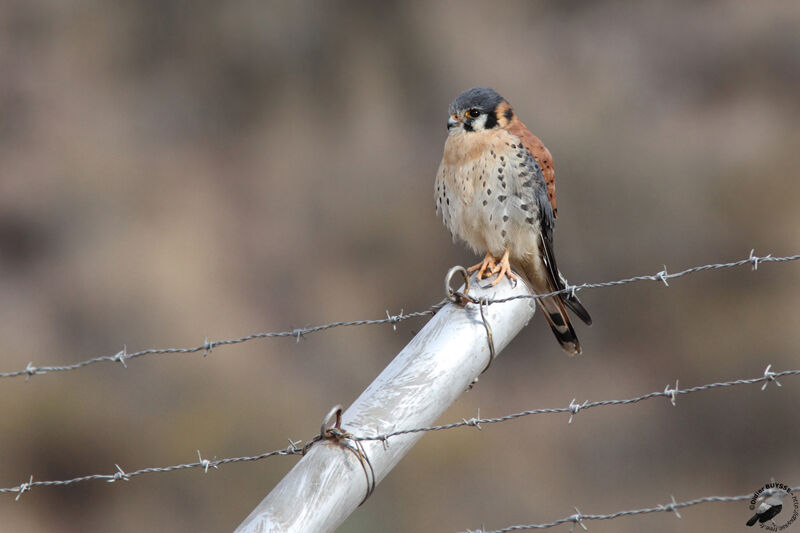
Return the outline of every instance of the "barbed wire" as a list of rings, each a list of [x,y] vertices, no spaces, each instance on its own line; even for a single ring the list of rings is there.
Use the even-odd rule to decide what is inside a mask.
[[[768,364],[762,376],[755,378],[718,382],[683,389],[679,389],[677,380],[673,389],[668,384],[663,391],[656,391],[633,398],[612,400],[588,401],[578,404],[574,398],[567,407],[533,409],[494,418],[480,418],[480,416],[454,423],[401,430],[374,436],[358,436],[353,440],[370,441],[385,441],[392,437],[408,434],[446,430],[468,426],[480,429],[482,424],[500,423],[532,415],[545,414],[570,413],[568,423],[572,423],[574,417],[578,412],[592,408],[604,406],[616,406],[632,404],[655,398],[664,397],[668,398],[673,406],[676,406],[676,400],[677,396],[718,388],[752,384],[763,383],[762,390],[772,381],[778,386],[782,386],[776,379],[786,376],[800,375],[800,369],[777,372],[773,372]]]
[[[7,488],[0,488],[0,493],[17,493],[16,500],[25,492],[29,492],[32,488],[42,486],[67,486],[78,483],[95,480],[103,480],[107,482],[128,481],[134,477],[146,474],[171,472],[195,468],[202,468],[206,474],[209,468],[217,469],[220,465],[243,462],[257,461],[275,456],[303,455],[302,441],[293,441],[289,439],[290,445],[285,448],[271,451],[252,456],[217,459],[203,459],[198,449],[197,451],[198,461],[194,462],[163,467],[152,467],[126,472],[117,464],[115,464],[116,472],[109,474],[99,474],[87,475],[65,480],[43,481],[35,481],[32,474],[29,480],[15,487]]]
[[[735,496],[709,496],[683,502],[676,502],[674,496],[671,499],[671,503],[648,508],[620,511],[608,514],[583,514],[575,507],[576,513],[549,523],[519,525],[515,525],[495,530],[486,530],[482,528],[477,530],[468,530],[464,533],[507,533],[513,531],[540,529],[545,529],[568,523],[581,526],[585,530],[589,530],[582,522],[593,520],[607,520],[627,516],[633,516],[661,512],[674,512],[677,518],[682,518],[677,510],[707,503],[719,502],[726,503],[752,500],[753,493],[743,495]],[[793,491],[800,491],[800,486],[789,489]]]
[[[340,321],[322,325],[275,332],[256,333],[237,338],[211,341],[206,338],[203,343],[197,346],[184,348],[157,348],[128,353],[125,345],[121,351],[113,355],[100,356],[69,365],[49,366],[34,366],[32,360],[24,369],[12,372],[0,373],[0,378],[8,378],[24,376],[28,379],[33,376],[49,373],[75,370],[101,362],[118,362],[127,368],[126,361],[148,355],[185,354],[204,352],[204,356],[208,355],[215,347],[238,344],[257,339],[274,338],[296,338],[298,342],[307,335],[339,327],[387,324],[396,324],[402,321],[418,317],[433,315],[445,302],[441,302],[423,311],[408,313],[402,312],[398,315],[392,316],[387,313],[387,318],[383,319],[347,321]]]
[[[504,422],[528,416],[542,414],[570,413],[568,424],[579,411],[602,406],[617,406],[633,404],[646,400],[661,397],[668,398],[675,407],[677,396],[726,387],[763,383],[762,390],[770,383],[782,386],[778,378],[800,375],[800,369],[774,372],[769,364],[761,377],[718,382],[682,389],[678,388],[677,380],[673,389],[668,384],[663,391],[656,391],[633,398],[576,403],[574,398],[567,407],[534,409],[493,418],[472,418],[449,424],[400,430],[373,436],[358,436],[346,434],[351,441],[381,441],[386,445],[390,438],[413,433],[441,431],[468,426],[480,429],[482,424],[491,424]],[[127,481],[134,477],[146,474],[171,472],[201,467],[207,473],[209,468],[217,469],[221,465],[242,462],[257,461],[271,457],[279,456],[302,455],[313,443],[325,438],[320,434],[306,442],[289,440],[289,446],[252,456],[217,459],[203,459],[198,449],[198,461],[194,462],[169,466],[144,468],[129,472],[125,471],[116,463],[116,473],[85,475],[66,480],[44,481],[35,481],[31,475],[28,481],[14,487],[0,488],[0,493],[16,493],[16,501],[24,493],[35,487],[44,486],[66,486],[93,480],[103,480],[107,482]],[[519,529],[534,528],[530,526],[513,526]],[[557,525],[565,521],[551,523]],[[513,531],[513,528],[500,531]]]
[[[188,354],[202,352],[206,356],[216,347],[238,344],[258,339],[277,338],[294,338],[298,341],[309,335],[340,327],[381,325],[390,324],[395,330],[398,323],[414,318],[434,315],[448,300],[444,300],[424,310],[406,313],[402,310],[398,315],[392,315],[387,311],[386,318],[348,321],[339,321],[321,325],[274,332],[256,333],[236,338],[211,341],[206,337],[201,345],[184,348],[157,348],[128,353],[126,345],[117,354],[95,357],[69,365],[35,366],[31,360],[23,370],[0,373],[0,378],[11,378],[24,376],[28,380],[33,376],[56,372],[72,371],[102,362],[117,362],[127,367],[126,361],[144,356],[157,355]],[[790,262],[800,260],[800,254],[780,257],[754,255],[753,249],[747,258],[727,263],[716,263],[692,267],[669,275],[666,268],[654,275],[643,275],[612,281],[574,285],[568,285],[565,289],[545,294],[526,294],[497,299],[483,299],[483,305],[497,304],[523,298],[534,299],[544,298],[558,294],[574,293],[586,289],[604,288],[645,281],[661,282],[668,286],[669,280],[704,271],[739,267],[749,264],[755,272],[762,263]]]
[[[594,283],[586,283],[575,285],[567,285],[564,289],[550,293],[517,295],[505,298],[489,300],[485,303],[491,304],[508,302],[519,299],[539,299],[561,294],[573,294],[581,290],[588,289],[606,288],[644,281],[660,282],[668,287],[670,280],[705,271],[712,270],[733,268],[750,264],[753,271],[758,269],[759,264],[773,262],[788,262],[800,260],[800,254],[780,257],[774,257],[770,254],[760,257],[754,255],[754,248],[746,259],[725,263],[716,263],[691,267],[675,273],[668,273],[665,264],[663,270],[653,275],[644,275],[613,281]]]

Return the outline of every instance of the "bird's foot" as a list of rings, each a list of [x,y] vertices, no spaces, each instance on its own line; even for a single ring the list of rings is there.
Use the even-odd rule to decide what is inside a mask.
[[[512,270],[509,261],[509,250],[506,250],[499,262],[495,264],[491,271],[490,277],[496,274],[496,279],[490,283],[490,286],[496,286],[504,277],[508,277],[514,286],[518,278],[518,277]]]
[[[479,281],[486,277],[490,277],[496,266],[497,259],[489,252],[487,252],[483,260],[479,263],[468,268],[466,272],[471,273],[477,270],[477,278]]]

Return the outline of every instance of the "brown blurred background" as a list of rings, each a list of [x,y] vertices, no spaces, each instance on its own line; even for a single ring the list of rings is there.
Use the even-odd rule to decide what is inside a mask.
[[[447,105],[462,89],[485,84],[504,94],[555,155],[560,213],[556,239],[560,266],[572,282],[602,281],[746,257],[750,250],[782,256],[800,252],[800,4],[794,0],[763,2],[381,2],[367,3],[141,0],[72,2],[9,0],[0,7],[0,371],[76,362],[90,357],[153,347],[181,347],[242,335],[421,309],[440,299],[445,269],[477,259],[452,241],[433,211],[433,180],[443,146]],[[603,513],[710,495],[748,493],[770,479],[800,485],[800,381],[786,377],[782,388],[739,387],[680,397],[676,408],[663,401],[581,412],[570,426],[563,415],[539,416],[483,428],[427,434],[340,531],[453,531],[549,521],[575,512]],[[63,373],[0,381],[0,486],[89,474],[192,462],[198,447],[207,458],[251,455],[311,437],[331,404],[350,404],[424,323],[419,319],[398,326],[341,328],[307,338],[255,341],[199,355],[155,356]],[[441,421],[500,415],[526,409],[641,395],[679,380],[682,387],[761,374],[768,362],[778,370],[800,367],[800,263],[697,274],[664,285],[640,284],[581,293],[596,323],[579,329],[585,355],[566,358],[538,316]],[[138,477],[128,483],[90,482],[0,498],[4,531],[231,531],[297,460],[276,458],[253,463]],[[742,530],[750,512],[744,504],[709,504],[682,511],[682,522],[668,513],[589,524],[592,531]]]

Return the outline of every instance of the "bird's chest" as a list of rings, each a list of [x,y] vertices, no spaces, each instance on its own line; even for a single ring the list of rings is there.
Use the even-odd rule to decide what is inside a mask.
[[[510,239],[518,230],[520,220],[531,216],[519,207],[524,204],[518,181],[519,163],[516,155],[517,151],[509,148],[516,139],[504,132],[490,135],[472,136],[465,135],[448,138],[436,181],[435,199],[438,212],[442,214],[443,220],[454,236],[462,239],[477,251],[501,251],[507,247]]]

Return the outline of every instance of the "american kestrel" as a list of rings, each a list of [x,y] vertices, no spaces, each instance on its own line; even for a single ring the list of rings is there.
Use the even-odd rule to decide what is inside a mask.
[[[493,90],[486,88],[472,88],[462,93],[449,105],[448,132],[442,160],[435,181],[435,197],[436,209],[453,236],[465,241],[476,253],[486,253],[482,262],[470,268],[469,272],[478,271],[478,280],[496,275],[492,285],[496,285],[504,276],[516,281],[512,266],[534,293],[543,294],[564,289],[566,281],[558,270],[553,248],[554,226],[557,213],[553,161],[549,150],[518,118],[507,101]],[[567,293],[536,300],[563,349],[570,354],[581,354],[581,348],[565,308],[569,307],[586,325],[591,324],[591,317],[575,295]]]

